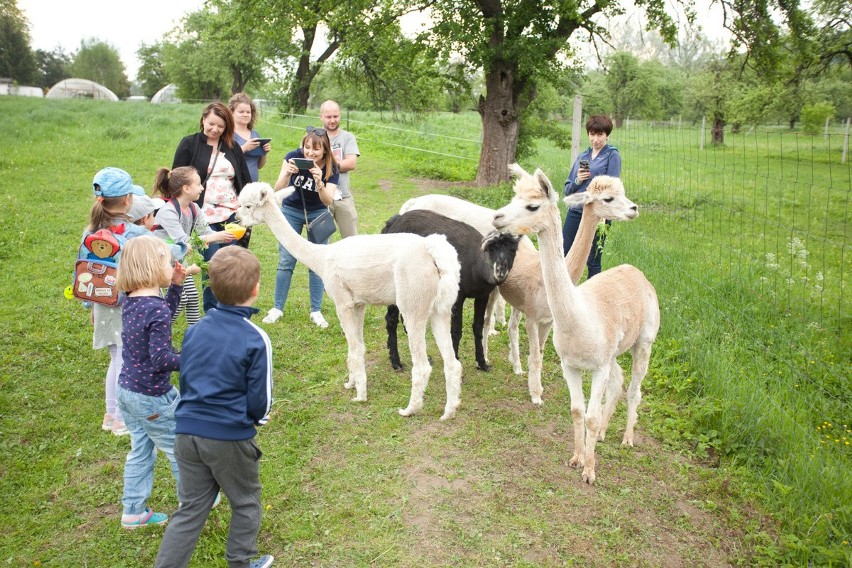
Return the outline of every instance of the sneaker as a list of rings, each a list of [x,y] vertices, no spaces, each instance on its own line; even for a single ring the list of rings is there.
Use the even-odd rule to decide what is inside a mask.
[[[111,426],[110,431],[116,436],[128,435],[129,433],[124,421],[118,419],[114,419]]]
[[[310,313],[310,320],[320,328],[327,328],[329,325],[323,316],[321,312],[317,311]]]
[[[102,422],[101,429],[105,431],[111,431],[114,420],[114,416],[107,414],[105,414]]]
[[[276,308],[273,308],[268,311],[267,315],[262,319],[263,324],[264,323],[270,324],[274,323],[283,316],[283,311]]]
[[[218,492],[212,506],[212,508],[216,508],[220,503],[222,498],[222,493],[220,492],[222,491]]]
[[[160,525],[167,523],[168,519],[168,514],[152,512],[149,508],[144,513],[136,515],[130,514],[123,514],[121,520],[122,527],[126,529],[134,529],[145,526]]]
[[[274,557],[271,555],[264,555],[255,560],[250,562],[250,568],[268,568],[273,565]]]

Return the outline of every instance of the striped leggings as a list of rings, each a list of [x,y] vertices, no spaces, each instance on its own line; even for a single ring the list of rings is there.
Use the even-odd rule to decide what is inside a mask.
[[[200,311],[199,293],[193,277],[188,274],[184,282],[180,303],[177,310],[171,322],[176,321],[179,315],[185,311],[187,326],[192,325],[198,322],[201,316]]]

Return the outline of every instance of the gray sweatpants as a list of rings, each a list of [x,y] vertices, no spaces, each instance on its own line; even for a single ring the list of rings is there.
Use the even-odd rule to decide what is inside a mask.
[[[259,463],[262,452],[253,439],[238,441],[221,441],[190,435],[176,434],[174,450],[180,473],[178,492],[181,504],[170,520],[164,535],[155,564],[156,568],[183,568],[187,566],[219,490],[223,491],[231,505],[232,513],[226,549],[226,557],[230,568],[248,568],[251,559],[258,554],[257,540],[261,519],[261,487],[259,479]]]

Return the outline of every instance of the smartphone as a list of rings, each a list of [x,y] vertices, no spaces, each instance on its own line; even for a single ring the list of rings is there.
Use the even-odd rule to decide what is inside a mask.
[[[315,166],[314,161],[310,159],[302,158],[292,158],[293,162],[296,167],[301,170],[309,170]]]
[[[261,147],[271,142],[272,139],[270,138],[259,138],[257,139],[260,147]]]
[[[589,161],[587,160],[579,160],[579,169],[589,170]]]

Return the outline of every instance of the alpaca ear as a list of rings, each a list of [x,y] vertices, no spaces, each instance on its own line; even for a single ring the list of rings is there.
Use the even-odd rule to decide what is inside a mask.
[[[562,201],[569,207],[576,205],[584,205],[592,201],[592,196],[587,192],[580,193],[576,193],[566,196]]]
[[[529,175],[520,165],[516,163],[511,163],[513,164],[509,164],[508,168],[510,176],[514,178],[520,178]]]
[[[541,169],[537,168],[532,176],[535,181],[539,186],[541,190],[548,198],[552,203],[556,203],[558,198],[554,190],[550,181]]]

